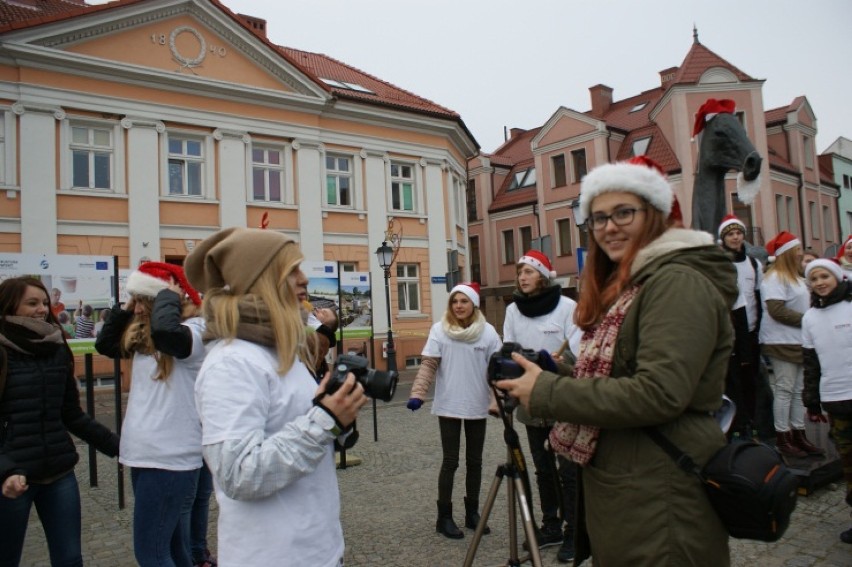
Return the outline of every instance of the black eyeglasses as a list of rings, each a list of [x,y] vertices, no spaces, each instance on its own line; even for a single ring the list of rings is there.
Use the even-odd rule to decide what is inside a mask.
[[[593,230],[603,230],[610,219],[617,226],[625,226],[632,223],[636,212],[647,210],[644,208],[639,208],[625,207],[614,210],[609,216],[601,213],[596,213],[591,216],[589,220],[589,224]]]

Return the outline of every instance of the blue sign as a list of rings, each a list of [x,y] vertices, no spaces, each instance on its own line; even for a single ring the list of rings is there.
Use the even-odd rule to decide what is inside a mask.
[[[445,284],[447,281],[447,277],[445,276],[431,276],[431,283],[434,284]]]
[[[577,259],[578,273],[581,273],[584,267],[586,255],[587,250],[583,247],[578,247],[576,250],[577,255]]]

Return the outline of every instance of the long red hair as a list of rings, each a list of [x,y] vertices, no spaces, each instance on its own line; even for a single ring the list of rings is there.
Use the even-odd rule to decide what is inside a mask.
[[[663,213],[646,202],[643,228],[620,262],[614,263],[599,246],[593,234],[589,241],[589,249],[581,280],[579,300],[575,314],[576,323],[582,330],[588,330],[598,323],[607,311],[629,284],[631,277],[630,270],[635,259],[640,250],[655,240],[667,230],[670,225]],[[639,222],[638,217],[633,222]]]

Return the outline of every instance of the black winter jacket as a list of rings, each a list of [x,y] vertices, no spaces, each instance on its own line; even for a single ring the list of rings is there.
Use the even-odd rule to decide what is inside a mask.
[[[78,390],[67,348],[62,345],[50,356],[30,356],[8,348],[0,356],[8,356],[6,383],[0,397],[0,483],[13,474],[24,474],[29,482],[50,481],[72,470],[79,458],[69,431],[110,457],[118,456],[119,438],[113,432],[90,417],[81,409]]]

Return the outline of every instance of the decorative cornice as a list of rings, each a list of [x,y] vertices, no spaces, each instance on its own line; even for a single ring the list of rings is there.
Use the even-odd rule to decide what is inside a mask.
[[[241,140],[244,144],[251,144],[251,136],[247,132],[217,128],[213,131],[212,135],[215,140],[220,141],[226,138]]]
[[[125,117],[120,121],[120,125],[125,129],[129,130],[135,127],[142,128],[150,128],[154,129],[159,133],[164,133],[166,130],[165,124],[161,121],[151,119],[139,118]]]
[[[53,114],[54,118],[57,120],[61,120],[65,119],[66,115],[65,111],[60,107],[49,106],[29,103],[19,101],[14,103],[11,108],[16,115],[22,115],[28,112],[35,113]]]

